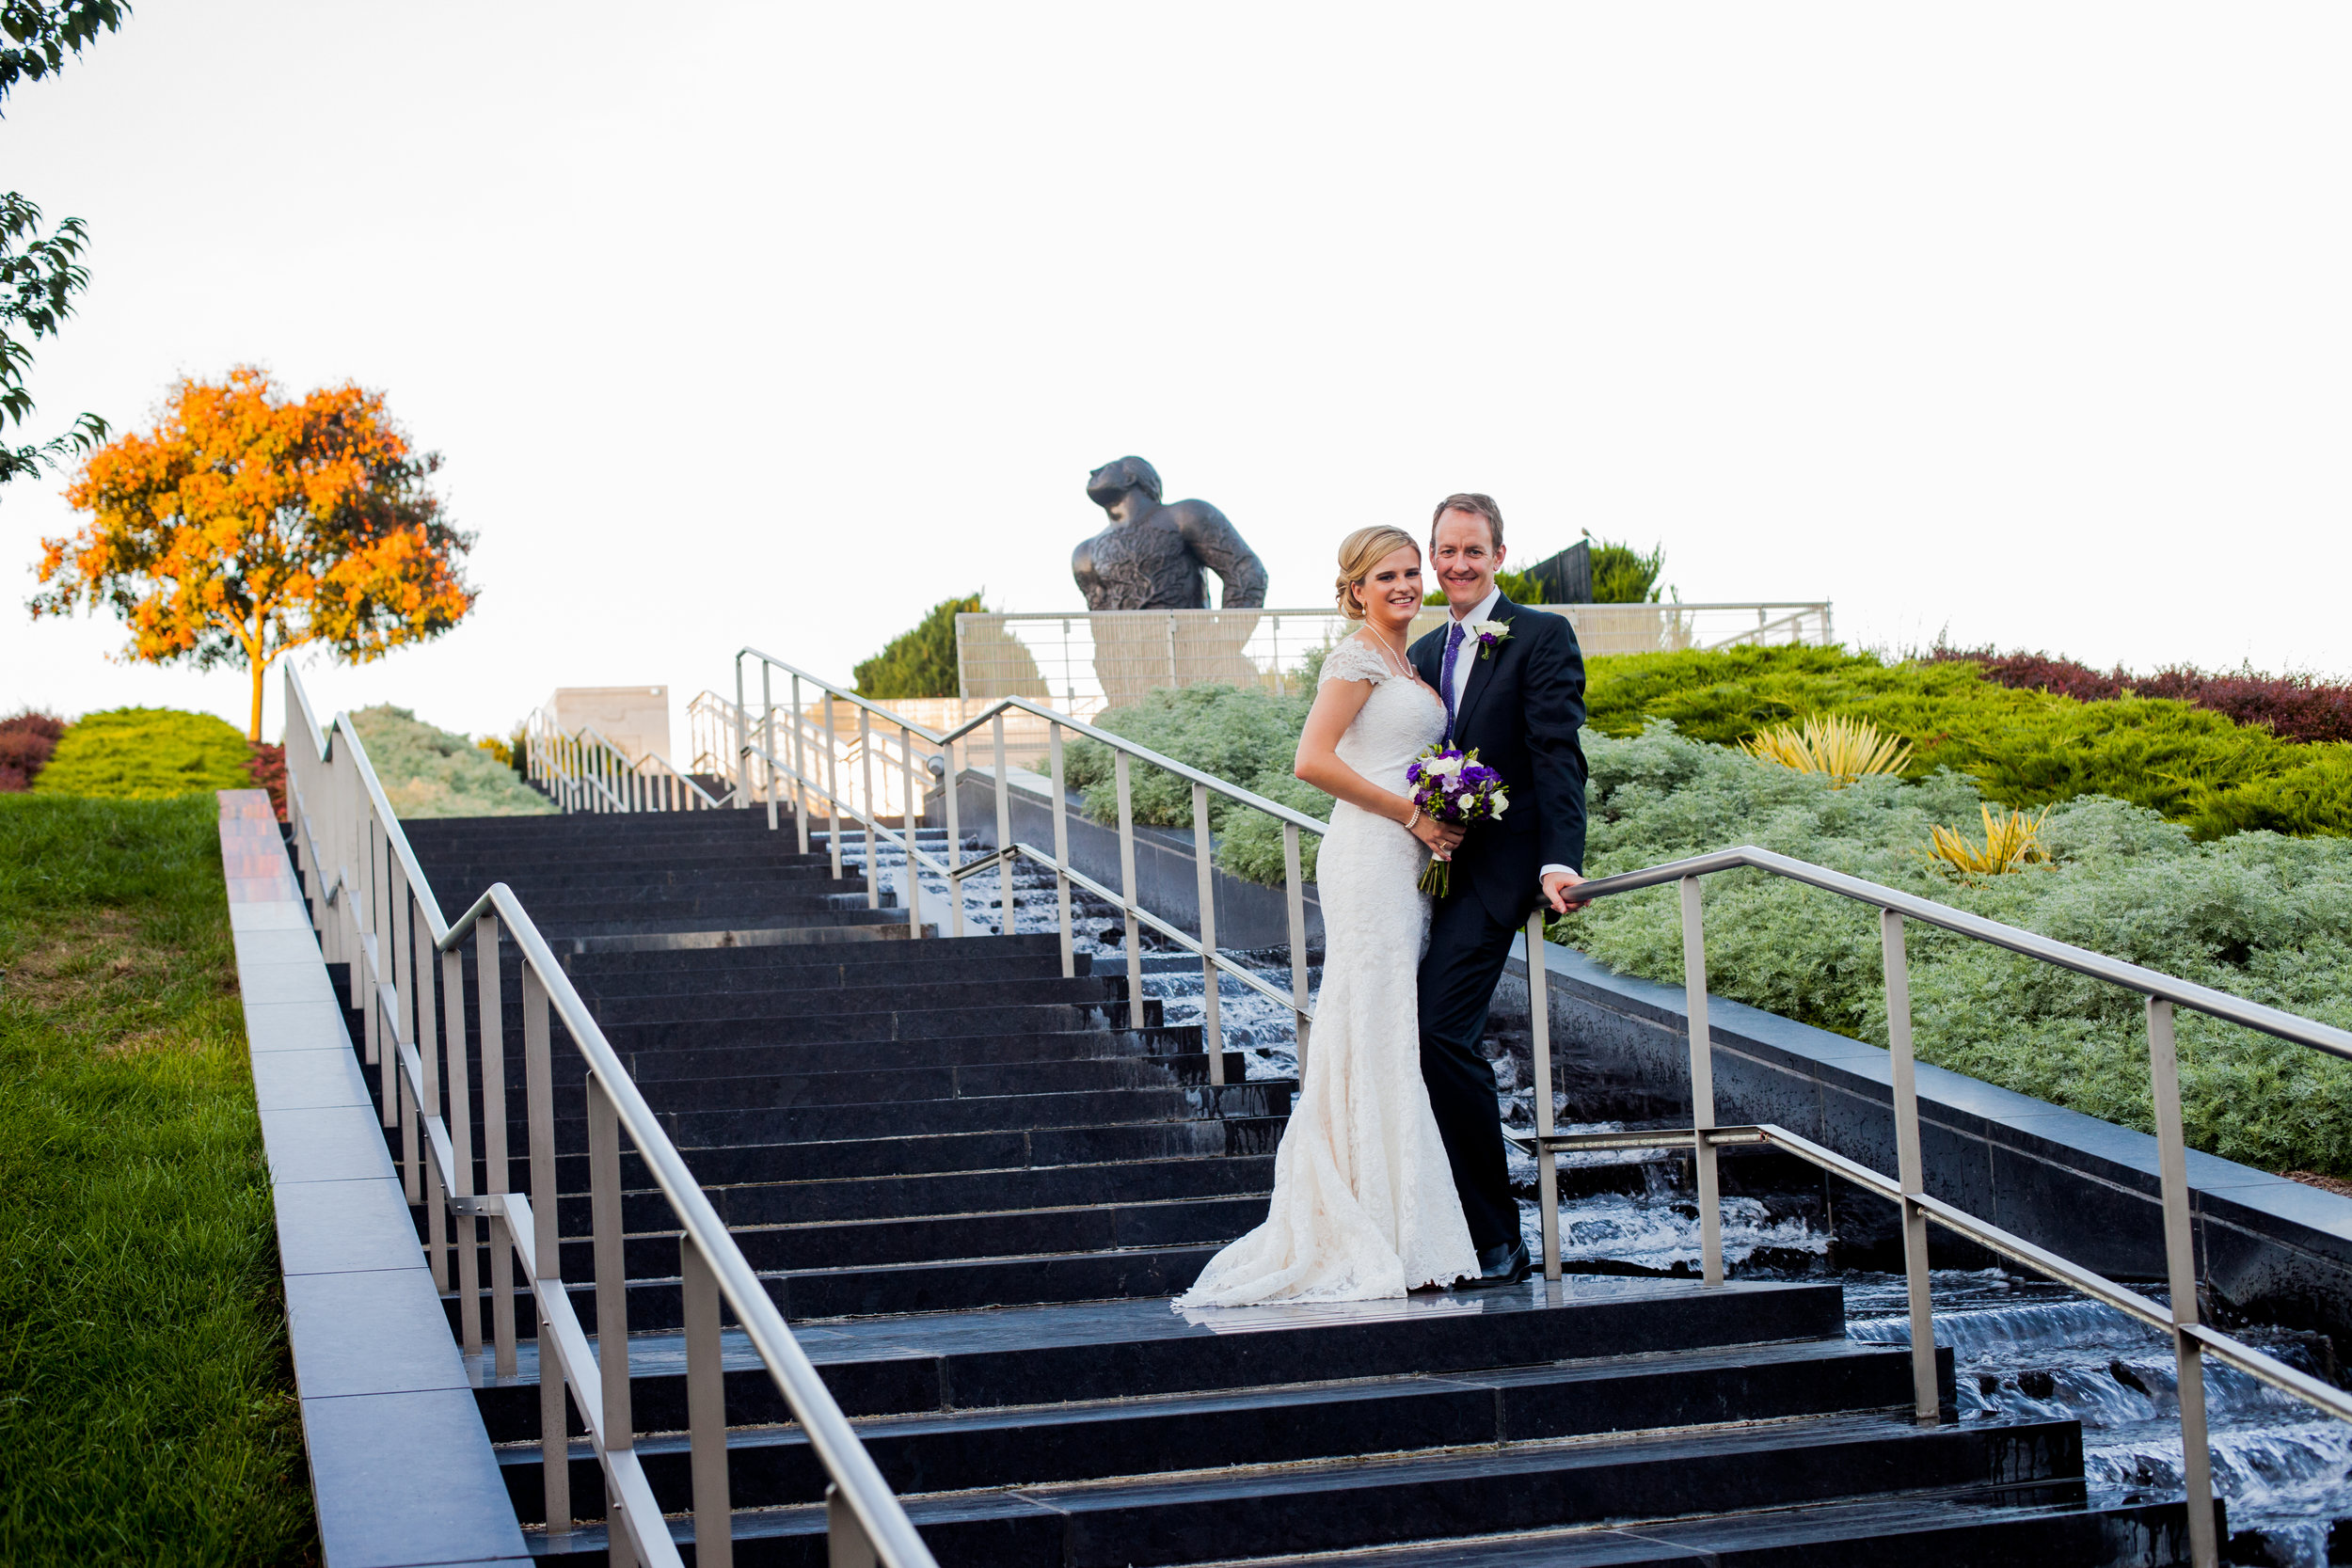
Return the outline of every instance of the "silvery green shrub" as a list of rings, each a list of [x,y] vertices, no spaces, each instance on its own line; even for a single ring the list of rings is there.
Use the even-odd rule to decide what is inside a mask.
[[[2102,797],[2081,797],[2053,809],[2042,834],[2056,863],[1971,881],[1951,875],[1924,852],[1931,823],[1979,830],[1975,783],[1945,771],[1914,784],[1868,779],[1844,788],[1685,739],[1661,722],[1630,740],[1590,736],[1590,872],[1603,875],[1740,843],[1774,849],[2302,1015],[2352,1027],[2352,842],[2248,832],[2201,845],[2151,811]],[[2123,1125],[2152,1129],[2143,1004],[2137,995],[1913,922],[1909,934],[1915,1038],[1923,1059]],[[1887,1041],[1876,911],[1759,872],[1709,877],[1705,887],[1710,990],[1881,1045]],[[2184,1010],[2179,1013],[2185,1124],[2193,1146],[2262,1167],[2352,1172],[2352,1065]],[[1677,897],[1664,888],[1602,901],[1551,927],[1553,935],[1619,971],[1678,985],[1683,978]]]
[[[1680,735],[1661,721],[1629,737],[1585,733],[1591,772],[1588,871],[1600,875],[1747,843],[1866,878],[2305,1016],[2352,1028],[2352,840],[2246,832],[2201,843],[2153,811],[2099,795],[2080,796],[2052,809],[2042,835],[2056,863],[1967,882],[1925,853],[1933,824],[1980,834],[1979,783],[1944,769],[1914,782],[1869,778],[1841,788]],[[2137,995],[1914,923],[1909,929],[1915,1037],[1923,1059],[2120,1124],[2151,1128],[2143,1005]],[[1711,877],[1705,887],[1711,990],[1881,1046],[1887,1040],[1876,911],[1758,872]],[[2352,1065],[2185,1011],[2179,1013],[2186,1128],[2193,1146],[2250,1164],[2352,1175]],[[1306,702],[1222,688],[1193,688],[1112,713],[1104,726],[1323,819],[1330,801],[1289,772]],[[1683,980],[1677,903],[1671,888],[1606,900],[1552,926],[1552,935],[1619,971],[1676,985]],[[1258,812],[1218,810],[1219,863],[1268,886],[1283,877],[1280,827]],[[1190,794],[1171,778],[1136,769],[1137,820],[1188,826]],[[1097,820],[1116,820],[1108,752],[1073,748],[1071,772]]]

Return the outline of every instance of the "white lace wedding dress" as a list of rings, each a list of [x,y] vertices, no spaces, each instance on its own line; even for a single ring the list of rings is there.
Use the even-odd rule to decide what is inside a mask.
[[[1234,1306],[1280,1301],[1343,1301],[1402,1296],[1410,1289],[1477,1275],[1480,1270],[1419,1067],[1416,972],[1428,933],[1429,899],[1415,887],[1428,852],[1400,823],[1340,801],[1319,852],[1318,887],[1326,936],[1326,960],[1302,1085],[1278,1151],[1271,1210],[1264,1223],[1217,1254],[1177,1307]],[[1367,779],[1404,793],[1406,768],[1446,726],[1438,695],[1407,673],[1400,673],[1359,636],[1343,641],[1327,657],[1320,678],[1371,680],[1375,689],[1336,747],[1339,757]]]

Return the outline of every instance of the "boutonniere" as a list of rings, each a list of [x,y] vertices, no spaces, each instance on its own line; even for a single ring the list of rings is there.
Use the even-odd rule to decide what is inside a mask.
[[[1507,622],[1492,620],[1476,620],[1463,624],[1466,635],[1479,643],[1481,659],[1491,657],[1493,651],[1511,636]]]

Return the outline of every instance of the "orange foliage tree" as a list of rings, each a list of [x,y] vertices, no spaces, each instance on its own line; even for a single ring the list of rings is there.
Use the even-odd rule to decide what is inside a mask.
[[[348,384],[289,399],[262,370],[239,366],[219,385],[183,379],[167,400],[152,432],[126,435],[89,454],[65,498],[92,519],[72,537],[45,539],[32,614],[69,614],[78,608],[112,608],[132,628],[127,659],[246,667],[252,679],[250,739],[261,739],[263,684],[268,666],[286,650],[317,641],[355,663],[446,632],[469,611],[477,596],[459,573],[474,537],[453,528],[427,485],[440,456],[418,451],[386,412],[383,396]]]

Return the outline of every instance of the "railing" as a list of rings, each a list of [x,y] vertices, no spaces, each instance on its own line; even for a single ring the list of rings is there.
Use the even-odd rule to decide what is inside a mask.
[[[502,1377],[516,1373],[516,1267],[537,1317],[542,1459],[548,1532],[559,1541],[572,1529],[566,1386],[604,1476],[612,1562],[681,1566],[682,1560],[634,1449],[620,1159],[626,1135],[679,1221],[695,1562],[708,1568],[733,1562],[720,1329],[724,1303],[761,1358],[829,1478],[827,1517],[833,1563],[934,1568],[933,1560],[765,1290],[514,893],[495,883],[454,922],[446,921],[349,720],[320,727],[292,665],[287,668],[287,795],[294,842],[326,959],[350,965],[352,1006],[363,1014],[365,1061],[379,1069],[383,1125],[398,1130],[399,1167],[407,1200],[426,1207],[426,1255],[437,1289],[456,1291],[461,1341],[470,1369],[483,1354],[477,1223],[488,1223],[494,1369]],[[592,1347],[574,1312],[561,1263],[550,1011],[584,1062],[596,1339]],[[529,1174],[525,1191],[510,1189],[501,940],[519,957]],[[473,1057],[465,1030],[463,947],[476,949],[480,1058]],[[481,1148],[486,1192],[474,1192],[475,1139],[469,1086],[478,1069],[483,1100]]]
[[[1689,1131],[1559,1134],[1553,1127],[1548,1005],[1539,918],[1530,925],[1528,953],[1536,1128],[1521,1141],[1537,1153],[1544,1272],[1550,1280],[1561,1276],[1554,1154],[1573,1150],[1690,1148],[1697,1175],[1703,1284],[1724,1282],[1717,1152],[1723,1146],[1767,1143],[1898,1203],[1902,1217],[1915,1416],[1924,1424],[1939,1419],[1927,1241],[1929,1221],[2169,1334],[2175,1345],[2191,1546],[2198,1568],[2218,1563],[2201,1359],[2206,1353],[2340,1419],[2352,1420],[2352,1395],[2201,1323],[2172,1010],[2181,1006],[2351,1060],[2352,1032],[2287,1013],[1875,883],[1757,848],[1737,847],[1583,883],[1577,895],[1586,901],[1675,882],[1680,891],[1693,1124]],[[2167,1307],[1925,1194],[1904,920],[1915,920],[2140,993],[2146,1006],[2169,1302]],[[1716,1127],[1700,879],[1741,867],[1786,878],[1880,910],[1899,1174],[1893,1180],[1777,1126]]]
[[[856,726],[859,710],[844,705],[834,714],[832,721],[844,726],[827,735],[822,706],[803,716],[805,742],[810,748],[830,747],[828,765],[843,781],[847,800],[859,812],[889,816],[903,815],[908,799],[901,742],[888,731],[863,735]],[[736,783],[738,759],[726,755],[748,722],[732,702],[706,689],[689,705],[699,728],[707,724],[711,734],[698,736],[696,771]],[[738,784],[741,804],[765,806],[771,797],[771,783],[755,756]],[[929,769],[937,754],[917,752],[915,810],[919,816],[933,776]],[[955,699],[914,700],[917,706],[955,712],[982,709],[986,705],[961,703]],[[870,798],[864,789],[869,749],[872,754],[874,787]],[[1043,753],[1043,726],[1036,724],[1031,752]],[[766,721],[758,716],[748,721],[750,731],[758,731]],[[789,732],[793,720],[787,713],[777,720]]]
[[[1152,690],[1213,682],[1286,691],[1298,690],[1308,659],[1354,629],[1333,608],[1299,610],[1149,610],[1091,613],[967,613],[957,616],[960,694],[971,702],[1020,696],[1047,704],[1083,720]],[[1831,605],[1825,602],[1558,605],[1533,607],[1568,618],[1586,655],[1671,651],[1756,643],[1831,643]],[[1407,635],[1416,638],[1439,625],[1447,611],[1433,606],[1417,618]]]
[[[809,852],[811,816],[825,816],[836,829],[826,835],[833,876],[842,871],[842,823],[856,823],[866,835],[868,904],[879,904],[875,848],[893,844],[907,857],[906,906],[910,937],[926,935],[920,873],[927,870],[946,882],[950,934],[964,935],[963,880],[994,870],[1001,930],[1015,930],[1017,911],[1011,866],[1026,858],[1054,874],[1063,975],[1074,974],[1073,887],[1112,906],[1122,916],[1130,1027],[1139,1027],[1144,1011],[1139,928],[1145,926],[1202,961],[1205,1044],[1211,1083],[1225,1084],[1218,978],[1227,974],[1293,1012],[1302,1073],[1311,1029],[1300,833],[1327,832],[1318,820],[1025,697],[1000,698],[960,725],[936,730],[747,645],[736,657],[738,754],[745,758],[775,828],[780,804],[789,799],[802,852]],[[1291,976],[1288,997],[1216,948],[1210,795],[1273,816],[1283,827]],[[1138,900],[1131,770],[1136,761],[1161,768],[1189,783],[1200,917],[1198,937],[1145,909]],[[1075,868],[1069,852],[1065,735],[1099,742],[1112,752],[1121,879],[1117,892]],[[1007,721],[1017,717],[1041,723],[1046,731],[1047,793],[1054,832],[1051,851],[1012,839]],[[961,848],[959,747],[966,759],[984,730],[994,795],[996,850],[968,863]],[[898,827],[866,803],[881,801],[872,768],[893,730],[902,779]],[[946,858],[923,850],[915,832],[930,777],[942,780]],[[746,658],[759,663],[759,706],[744,702]],[[860,743],[854,754],[833,743],[851,713]],[[845,753],[864,759],[861,776],[845,788],[840,778]],[[778,673],[789,684],[783,694],[775,689]]]
[[[635,758],[590,725],[571,735],[559,730],[551,714],[543,708],[532,713],[526,729],[527,776],[567,812],[629,812],[714,809],[723,804],[657,752]]]

